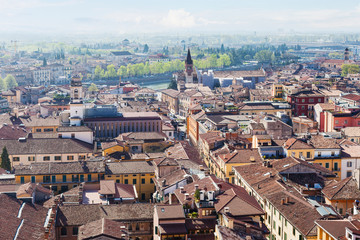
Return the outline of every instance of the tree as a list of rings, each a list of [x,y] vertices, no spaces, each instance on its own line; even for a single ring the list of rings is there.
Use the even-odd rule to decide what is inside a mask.
[[[115,69],[115,67],[112,63],[111,65],[108,65],[107,68],[107,74],[108,78],[115,78],[117,77],[117,73]]]
[[[349,74],[356,74],[360,72],[360,67],[358,65],[352,64],[344,64],[341,66],[342,72],[342,76],[347,76]]]
[[[99,90],[95,84],[93,83],[92,82],[88,89],[88,91],[92,92],[96,92],[99,91]]]
[[[256,60],[260,62],[270,62],[274,61],[274,56],[272,51],[268,50],[262,50],[258,52],[257,52],[254,57],[255,59]]]
[[[43,66],[47,66],[47,62],[46,58],[43,58]]]
[[[97,65],[94,71],[94,79],[100,79],[102,76],[101,77],[103,69],[98,65],[98,67]]]
[[[1,168],[2,168],[8,171],[11,171],[11,165],[8,153],[6,148],[4,145],[3,150],[1,156]]]
[[[172,79],[170,83],[169,84],[168,89],[172,89],[177,90],[177,84],[175,79]]]
[[[0,76],[0,90],[5,90],[6,88],[5,82],[4,79],[3,80]]]
[[[146,43],[144,46],[143,53],[147,53],[149,51],[149,47]]]
[[[14,87],[18,86],[16,79],[10,74],[9,74],[5,77],[4,81],[7,88],[8,89],[14,88]]]

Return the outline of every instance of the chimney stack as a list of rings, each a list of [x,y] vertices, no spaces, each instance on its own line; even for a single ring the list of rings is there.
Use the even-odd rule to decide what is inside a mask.
[[[285,203],[285,198],[282,198],[281,201],[281,205],[284,205]]]
[[[184,198],[184,200],[187,200],[189,196],[189,193],[185,193]]]
[[[285,200],[285,204],[288,204],[289,202],[289,197],[286,197]]]

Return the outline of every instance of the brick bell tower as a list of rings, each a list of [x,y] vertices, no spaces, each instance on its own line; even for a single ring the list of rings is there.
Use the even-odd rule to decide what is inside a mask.
[[[193,71],[194,73],[193,65],[193,61],[191,57],[190,50],[191,49],[188,49],[187,58],[186,56],[185,65],[185,75],[186,83],[193,83]]]

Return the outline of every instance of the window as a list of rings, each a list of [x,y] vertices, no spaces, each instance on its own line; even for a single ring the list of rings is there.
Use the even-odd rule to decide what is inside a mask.
[[[65,175],[62,176],[63,182],[66,182],[67,180],[67,176]]]
[[[329,168],[329,163],[325,163],[325,167],[328,168]]]
[[[80,182],[84,182],[84,175],[82,173],[80,176]]]
[[[352,167],[352,162],[350,161],[347,162],[347,167]]]
[[[52,183],[55,183],[56,181],[56,176],[51,176],[52,178]]]
[[[92,181],[91,174],[88,174],[88,182],[91,182]]]
[[[145,179],[143,177],[141,180],[142,182],[140,183],[145,184]]]
[[[136,223],[136,230],[139,231],[140,230],[139,223]]]
[[[295,237],[296,232],[295,227],[293,227],[293,234]]]
[[[306,155],[307,158],[311,158],[311,156],[310,152],[307,152],[307,157]]]
[[[67,156],[67,160],[74,160],[74,156]]]
[[[305,106],[301,106],[301,110],[305,110]]]
[[[72,175],[72,182],[78,182],[79,180],[79,176],[77,175]]]
[[[320,98],[318,98],[318,102],[322,102],[322,99]]]
[[[339,120],[337,120],[336,119],[335,124],[339,124]]]
[[[13,161],[20,161],[20,158],[18,157],[13,157]]]
[[[44,132],[53,132],[53,129],[51,128],[46,128],[45,127]]]
[[[152,178],[151,177],[150,182],[151,184],[154,183]]]
[[[339,214],[343,214],[343,209],[341,208],[339,208]]]
[[[57,186],[51,186],[51,190],[55,192],[57,192],[58,189]]]
[[[309,100],[310,103],[313,103],[314,101],[313,97],[312,99],[311,97]]]
[[[347,171],[346,176],[347,177],[353,176],[352,175],[352,171]]]
[[[36,177],[35,176],[31,176],[31,182],[34,183],[36,182]]]
[[[43,182],[46,183],[50,183],[50,176],[43,176]]]
[[[120,183],[120,180],[118,179],[117,178],[116,183]]]
[[[36,132],[41,132],[41,129],[36,129]]]
[[[278,235],[281,236],[281,227],[278,227]]]
[[[284,231],[284,240],[287,240],[287,235]]]
[[[35,157],[33,156],[29,156],[28,159],[28,161],[35,161]]]
[[[133,179],[133,184],[136,184],[137,180],[136,182],[136,179]]]
[[[335,156],[335,152],[332,151],[331,154],[331,156]]]
[[[61,186],[61,192],[64,192],[68,191],[68,186],[64,185],[66,186]]]
[[[72,235],[75,236],[79,235],[78,234],[78,227],[73,227],[72,231],[73,231]]]
[[[62,134],[58,134],[58,138],[62,138]]]
[[[61,161],[61,156],[55,156],[54,159],[56,161]]]
[[[336,171],[340,170],[338,168],[338,163],[336,163],[338,162],[334,163],[334,170]]]
[[[126,184],[128,184],[128,179],[125,179],[124,182]]]
[[[346,120],[344,120],[344,124],[347,124],[349,122]]]
[[[44,156],[43,159],[43,161],[50,161],[50,156]]]
[[[305,99],[302,99],[302,103],[306,102],[305,101]]]
[[[143,200],[145,200],[145,193],[142,193],[141,198]]]
[[[287,219],[285,219],[285,226],[287,226]]]
[[[277,222],[273,221],[273,228],[276,229],[276,223]]]
[[[82,161],[80,160],[85,160],[86,156],[84,155],[79,155],[79,160]]]
[[[71,138],[75,138],[75,134],[73,132],[71,135]]]
[[[22,185],[23,184],[25,183],[24,177],[20,177],[20,181]]]
[[[61,236],[67,236],[67,231],[66,227],[62,227],[61,230]]]

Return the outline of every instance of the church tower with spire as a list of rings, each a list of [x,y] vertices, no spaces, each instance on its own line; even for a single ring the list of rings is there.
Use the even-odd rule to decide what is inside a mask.
[[[191,49],[188,49],[187,58],[186,56],[185,65],[185,77],[186,83],[193,83],[194,79],[193,78],[194,69],[193,65],[193,61],[191,57],[190,50]]]

